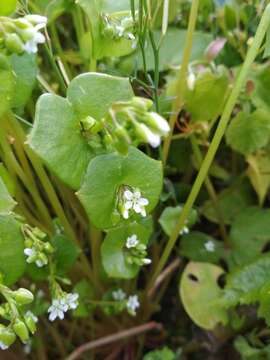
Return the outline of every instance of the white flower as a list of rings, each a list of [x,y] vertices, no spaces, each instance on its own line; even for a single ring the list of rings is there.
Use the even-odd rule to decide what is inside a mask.
[[[41,33],[38,30],[39,25],[36,25],[38,26],[34,28],[35,30],[33,33],[33,37],[24,44],[24,49],[27,53],[31,54],[32,53],[37,53],[38,49],[37,45],[45,42],[45,36]]]
[[[123,301],[126,297],[126,293],[121,289],[119,289],[114,291],[113,290],[112,295],[113,299],[117,301]]]
[[[151,264],[152,260],[148,258],[144,258],[143,261],[143,265],[147,265]]]
[[[66,295],[65,300],[66,305],[67,303],[68,309],[73,310],[77,308],[78,306],[78,301],[79,295],[76,293],[70,293]]]
[[[47,23],[47,17],[39,15],[33,14],[29,14],[31,15],[26,15],[24,18],[30,22],[34,25],[43,25],[43,27],[45,27]]]
[[[169,133],[170,129],[168,122],[161,116],[157,113],[153,112],[150,112],[147,117],[149,121],[150,126],[151,125],[157,130],[164,136],[165,136]]]
[[[35,261],[36,266],[40,268],[48,264],[48,260],[47,259],[45,260],[46,259],[43,260],[39,259]]]
[[[0,342],[0,348],[1,350],[5,350],[9,348],[9,346],[8,346],[4,343],[1,341]]]
[[[38,254],[38,253],[35,248],[25,248],[24,251],[24,253],[27,257],[26,262],[29,263],[33,263],[31,262],[35,261],[36,266],[40,268],[48,264],[48,260],[46,257],[40,258]]]
[[[161,141],[161,137],[160,135],[155,133],[148,128],[145,124],[141,123],[137,125],[140,127],[140,132],[143,136],[145,141],[146,141],[154,148],[158,147],[160,145]]]
[[[49,319],[50,321],[54,321],[57,317],[61,320],[65,319],[64,318],[64,313],[68,310],[68,306],[66,303],[65,299],[61,298],[59,299],[53,299],[52,303],[48,310],[49,315]]]
[[[124,209],[123,216],[126,220],[129,216],[129,210],[132,209],[137,213],[142,215],[144,218],[146,215],[145,206],[149,205],[149,201],[141,196],[141,192],[137,189],[133,192],[129,190],[125,190],[123,195],[124,197]]]
[[[33,321],[33,322],[37,323],[38,322],[38,318],[30,311],[28,311],[25,313],[25,317],[30,317]]]
[[[205,249],[210,252],[214,252],[215,250],[215,243],[214,245],[213,241],[210,240],[204,244]]]
[[[32,349],[32,345],[31,341],[29,341],[24,345],[23,349],[24,353],[28,355],[31,353]]]
[[[126,247],[129,249],[135,247],[139,244],[139,241],[136,234],[133,234],[133,235],[127,238],[126,243]]]
[[[188,234],[189,232],[189,228],[186,226],[184,226],[180,232],[180,235]]]
[[[126,306],[129,313],[133,315],[136,315],[136,308],[137,310],[140,306],[139,299],[138,301],[138,296],[136,295],[131,295],[133,296],[129,296],[129,298],[128,298]]]
[[[36,255],[37,257],[37,253],[35,249],[33,248],[26,248],[24,249],[24,253],[28,258],[26,260],[27,263],[31,263],[31,258],[35,257]]]
[[[195,86],[196,78],[195,74],[192,72],[190,72],[187,78],[187,85],[188,87],[191,91],[194,90]]]

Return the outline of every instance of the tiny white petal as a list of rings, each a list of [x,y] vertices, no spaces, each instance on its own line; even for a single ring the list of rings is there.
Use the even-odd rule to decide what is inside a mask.
[[[210,240],[204,244],[205,249],[210,252],[214,252],[215,250],[215,243],[214,245],[213,241]]]
[[[124,197],[128,200],[132,200],[133,198],[133,193],[129,190],[125,190],[124,193]]]

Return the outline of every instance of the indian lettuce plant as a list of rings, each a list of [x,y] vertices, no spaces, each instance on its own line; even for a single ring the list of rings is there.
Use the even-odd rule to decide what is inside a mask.
[[[270,333],[270,259],[269,255],[270,225],[269,195],[270,179],[270,103],[268,94],[270,87],[269,51],[270,47],[270,7],[266,1],[152,0],[4,0],[0,5],[0,351],[21,358],[22,351],[32,359],[146,359],[164,360],[226,358],[227,349],[243,359],[269,359]]]

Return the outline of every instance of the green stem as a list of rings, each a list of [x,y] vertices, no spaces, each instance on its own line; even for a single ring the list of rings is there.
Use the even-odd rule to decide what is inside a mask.
[[[166,164],[167,159],[171,142],[175,124],[176,120],[177,122],[178,115],[183,105],[183,95],[185,90],[189,61],[191,53],[192,47],[193,35],[195,28],[199,5],[199,0],[193,0],[192,3],[189,20],[185,44],[182,61],[177,82],[176,87],[176,97],[173,103],[172,109],[172,113],[170,117],[169,123],[170,127],[170,133],[166,138],[164,142],[163,151],[163,163]]]
[[[159,47],[156,45],[153,32],[152,30],[149,30],[149,36],[153,52],[154,58],[154,91],[155,107],[157,112],[159,112],[159,100],[158,96],[159,80]]]
[[[270,22],[270,3],[265,9],[259,25],[256,32],[253,42],[248,52],[245,60],[239,73],[230,95],[227,101],[222,115],[211,143],[192,188],[188,198],[184,206],[176,226],[164,250],[160,260],[148,285],[150,288],[159,274],[162,270],[168,259],[179,236],[179,233],[183,227],[191,209],[195,201],[209,170],[225,131],[238,97],[243,87],[250,68],[255,59],[259,49],[263,41]]]

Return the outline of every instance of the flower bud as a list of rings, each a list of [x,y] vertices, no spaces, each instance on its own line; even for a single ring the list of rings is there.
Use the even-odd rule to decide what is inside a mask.
[[[146,125],[141,123],[142,124],[137,123],[136,126],[136,132],[141,139],[145,142],[149,143],[153,148],[155,148],[159,146],[161,142],[160,135],[157,134],[151,131]]]
[[[47,23],[47,17],[39,15],[33,14],[29,14],[31,15],[26,15],[25,18],[27,20],[32,24],[35,25],[44,24],[44,27]]]
[[[29,338],[29,332],[24,322],[18,319],[17,319],[14,325],[13,324],[13,329],[15,333],[20,339],[22,342],[26,342]]]
[[[3,344],[7,347],[8,347],[14,343],[16,339],[16,337],[14,333],[9,327],[5,327],[4,325],[0,325],[0,342]]]
[[[48,254],[52,254],[54,251],[54,249],[52,245],[48,242],[47,242],[45,243],[44,244],[44,249]]]
[[[17,27],[21,29],[27,29],[32,27],[31,23],[24,18],[16,18],[18,19],[14,19],[14,22]]]
[[[25,305],[31,303],[34,299],[34,297],[32,293],[28,290],[24,288],[19,288],[18,290],[14,291],[13,292],[13,296],[16,302],[20,305]]]
[[[135,107],[138,110],[145,112],[149,110],[152,106],[153,104],[152,100],[146,98],[138,97],[133,97],[131,101],[131,105]]]
[[[25,315],[24,319],[27,326],[31,333],[34,334],[36,331],[36,324],[38,320],[37,318],[31,311],[27,311],[27,313]]]
[[[170,129],[168,122],[161,116],[158,113],[152,112],[145,114],[144,120],[150,127],[157,131],[162,135],[166,135],[169,133]]]
[[[20,38],[17,34],[13,33],[8,33],[5,38],[5,43],[6,47],[11,53],[15,53],[19,54],[24,51],[24,45]]]

